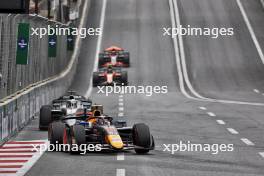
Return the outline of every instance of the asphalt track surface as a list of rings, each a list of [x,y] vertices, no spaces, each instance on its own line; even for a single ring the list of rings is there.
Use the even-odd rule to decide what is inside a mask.
[[[136,155],[133,151],[124,153],[124,160],[117,160],[117,153],[89,153],[85,155],[79,156],[56,152],[46,152],[26,175],[31,176],[55,176],[59,175],[70,176],[78,176],[89,175],[93,176],[114,175],[135,175],[141,176],[146,175],[169,176],[173,175],[186,176],[237,176],[243,176],[264,175],[264,159],[258,152],[264,152],[264,130],[263,107],[257,106],[215,103],[191,100],[183,96],[179,89],[179,83],[172,39],[163,35],[162,27],[171,27],[171,20],[168,1],[154,0],[108,0],[106,11],[105,23],[101,49],[113,44],[126,48],[131,54],[131,66],[128,70],[129,81],[130,85],[167,85],[169,92],[164,95],[154,95],[150,97],[141,94],[131,95],[126,94],[121,98],[117,95],[106,96],[102,94],[97,94],[97,89],[93,90],[91,97],[94,103],[102,103],[105,107],[105,113],[118,116],[119,100],[123,98],[124,118],[131,124],[141,122],[148,124],[156,140],[156,149],[148,155]],[[204,27],[220,26],[234,27],[236,34],[232,37],[225,37],[217,39],[212,39],[204,37],[184,37],[184,45],[188,70],[192,86],[202,95],[212,98],[256,102],[264,102],[263,89],[263,82],[264,69],[241,13],[235,0],[179,0],[178,3],[182,24]],[[96,46],[97,37],[88,37],[83,43],[79,60],[78,70],[71,88],[84,95],[88,89]],[[180,141],[204,144],[234,144],[234,152],[221,152],[216,155],[206,152],[177,152],[173,155],[164,151],[163,144],[171,144],[178,143]],[[263,21],[264,13],[257,0],[241,0],[243,4],[251,22],[261,46],[264,46]],[[35,120],[17,136],[16,140],[47,139],[47,133],[37,131],[37,120]],[[87,27],[98,27],[100,19],[102,0],[93,0]],[[253,145],[243,142],[240,138],[245,138],[251,141]],[[235,129],[239,134],[233,134]]]

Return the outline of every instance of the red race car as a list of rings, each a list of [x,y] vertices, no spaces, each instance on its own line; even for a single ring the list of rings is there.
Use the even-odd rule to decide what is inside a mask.
[[[113,86],[114,84],[118,85],[122,85],[126,86],[128,83],[127,73],[126,71],[122,71],[121,68],[115,68],[110,65],[106,68],[101,68],[96,72],[93,73],[93,85],[94,87],[99,86]]]
[[[111,65],[115,67],[129,67],[130,65],[130,57],[129,52],[125,52],[124,49],[121,48],[116,46],[112,46],[106,49],[105,49],[103,53],[99,53],[99,61],[98,66],[99,68],[106,67],[109,65]]]

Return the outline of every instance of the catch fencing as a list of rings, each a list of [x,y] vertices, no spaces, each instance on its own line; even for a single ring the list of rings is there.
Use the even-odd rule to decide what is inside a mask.
[[[65,67],[68,63],[71,57],[71,51],[67,51],[67,36],[57,36],[57,51],[59,51],[56,57],[48,57],[48,36],[41,38],[36,35],[31,35],[29,39],[28,60],[28,65],[17,65],[16,62],[17,35],[18,25],[20,23],[28,23],[30,26],[30,28],[47,28],[48,25],[54,25],[57,23],[45,19],[38,16],[33,16],[18,14],[15,15],[9,14],[5,15],[0,15],[0,99],[12,94],[26,87],[31,84],[45,79],[49,77],[57,74],[61,72]]]
[[[64,25],[38,16],[20,15],[0,14],[0,98],[0,144],[2,144],[24,127],[34,116],[38,115],[41,106],[49,103],[54,99],[63,94],[67,90],[71,83],[77,66],[79,51],[79,47],[75,47],[75,51],[67,51],[67,36],[57,36],[57,57],[48,57],[48,36],[41,39],[37,36],[30,36],[29,47],[29,59],[27,65],[16,65],[17,30],[19,23],[29,23],[31,27],[47,27],[47,25]],[[90,5],[90,0],[82,0],[81,7],[87,9],[81,9],[81,14],[84,22],[86,22]],[[81,40],[78,43],[80,47]]]

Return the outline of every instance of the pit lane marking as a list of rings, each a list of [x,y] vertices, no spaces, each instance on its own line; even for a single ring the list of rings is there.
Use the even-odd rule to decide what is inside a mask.
[[[116,172],[116,176],[125,176],[125,169],[117,169]]]
[[[117,161],[124,161],[125,159],[124,153],[122,152],[120,153],[118,153],[117,156]]]
[[[259,154],[263,159],[264,157],[264,152],[259,152]]]
[[[124,111],[124,107],[119,107],[119,111]]]
[[[215,117],[217,115],[212,112],[207,112],[208,115],[212,117]]]
[[[124,115],[124,113],[118,113],[118,117],[123,117]]]
[[[239,134],[239,132],[232,128],[227,128],[228,131],[232,134]]]
[[[205,107],[199,107],[199,109],[203,110],[207,110],[207,108]]]
[[[216,120],[217,123],[221,125],[225,125],[226,123],[222,120]]]
[[[241,141],[245,143],[245,144],[250,146],[254,146],[255,144],[248,139],[246,138],[241,138]]]

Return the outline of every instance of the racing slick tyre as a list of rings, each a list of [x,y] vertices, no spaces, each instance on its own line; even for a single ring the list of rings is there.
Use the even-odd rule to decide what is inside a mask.
[[[72,133],[70,144],[71,142],[70,153],[73,154],[80,154],[82,152],[79,147],[81,146],[79,145],[86,144],[86,140],[85,129],[82,125],[75,125],[72,127],[72,131],[71,135]],[[73,142],[74,140],[76,145],[74,145],[72,144],[72,140]],[[76,148],[77,147],[79,148]]]
[[[125,87],[126,86],[128,85],[128,79],[127,72],[126,71],[122,71],[121,76],[121,81]]]
[[[105,60],[104,55],[105,54],[101,53],[99,54],[98,67],[98,68],[102,68],[105,63]]]
[[[124,53],[124,62],[129,68],[130,64],[130,55],[127,51],[127,53]]]
[[[50,143],[53,144],[63,144],[63,136],[65,125],[63,122],[57,121],[55,122],[53,122],[50,124],[48,134]]]
[[[93,73],[93,87],[97,87],[99,84],[100,79],[99,81],[100,78],[97,72]]]
[[[141,147],[143,148],[135,148],[135,152],[138,154],[145,154],[149,152],[149,149],[152,144],[151,145],[152,139],[152,137],[150,133],[149,127],[143,123],[139,123],[134,125],[132,131],[133,141],[134,145]]]
[[[42,106],[40,110],[39,125],[39,129],[42,130],[47,130],[52,120],[52,116],[51,112],[52,108],[50,105],[46,105]]]

